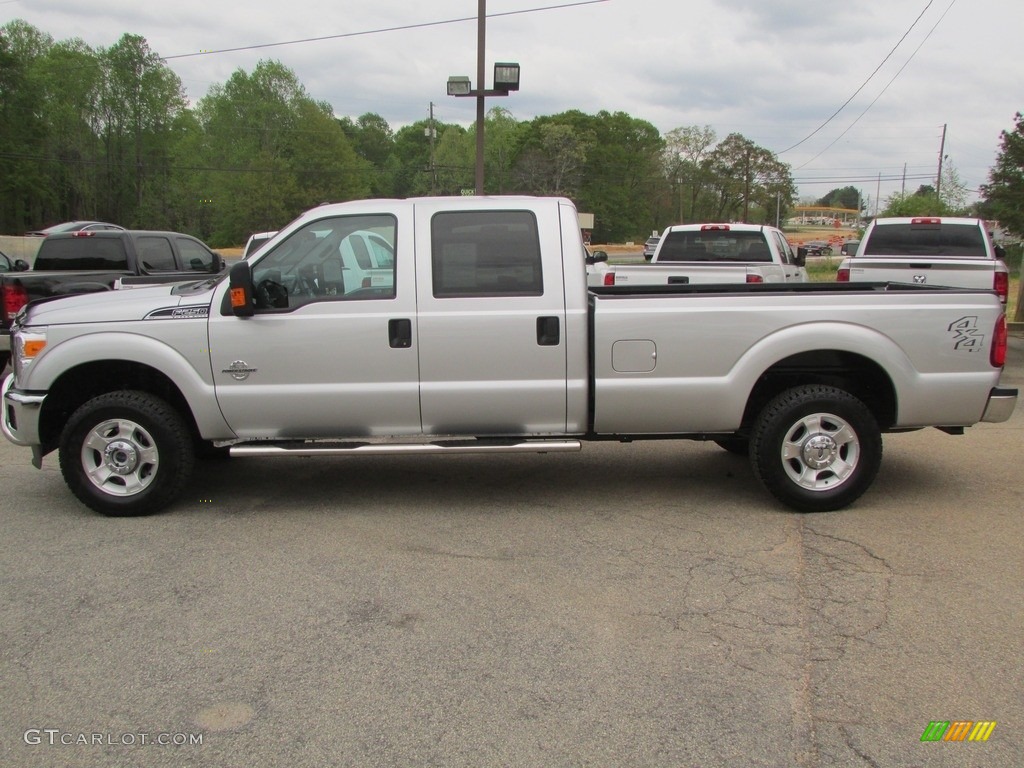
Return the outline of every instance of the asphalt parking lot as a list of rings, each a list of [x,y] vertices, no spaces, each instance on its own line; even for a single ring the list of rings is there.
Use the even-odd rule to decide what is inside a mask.
[[[809,766],[1024,766],[1024,667],[1021,663],[1024,408],[1010,422],[973,428],[960,438],[928,431],[886,437],[882,471],[874,488],[848,511],[809,515],[787,513],[761,492],[745,462],[706,443],[595,444],[574,455],[489,457],[238,460],[202,466],[190,493],[165,515],[116,521],[95,516],[72,499],[51,456],[37,472],[24,451],[0,440],[0,574],[0,766],[15,766]],[[921,742],[930,722],[996,722],[987,741]],[[1024,386],[1024,340],[1014,339],[1006,385]]]

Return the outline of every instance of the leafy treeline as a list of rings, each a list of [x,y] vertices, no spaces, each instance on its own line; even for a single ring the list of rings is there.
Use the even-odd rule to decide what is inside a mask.
[[[113,47],[95,50],[77,39],[59,42],[17,19],[0,28],[0,233],[18,233],[60,221],[91,217],[133,227],[174,229],[194,233],[215,246],[238,244],[252,231],[277,229],[301,211],[322,202],[370,197],[457,194],[474,187],[475,129],[425,120],[394,130],[377,114],[337,119],[329,105],[312,98],[288,68],[275,61],[261,61],[252,72],[237,71],[191,107],[179,79],[140,36],[125,34]],[[680,127],[662,136],[652,124],[620,112],[589,115],[576,110],[519,122],[505,109],[493,108],[486,118],[486,192],[493,194],[556,194],[571,197],[581,210],[596,214],[595,242],[643,239],[651,231],[676,222],[736,220],[773,223],[792,209],[796,192],[790,169],[772,153],[736,132],[720,139],[709,125]]]

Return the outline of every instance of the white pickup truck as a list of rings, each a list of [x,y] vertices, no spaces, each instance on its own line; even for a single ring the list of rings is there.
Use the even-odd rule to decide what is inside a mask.
[[[590,286],[800,282],[808,280],[803,256],[794,249],[780,230],[773,227],[748,224],[718,224],[691,224],[670,226],[663,232],[650,263],[639,265],[611,265],[601,262],[589,270],[587,282]]]
[[[984,220],[973,218],[935,217],[878,218],[870,223],[855,253],[842,261],[836,274],[839,282],[898,282],[994,290],[1005,306],[1009,289],[1009,272],[1001,257],[1001,249],[993,244]]]
[[[213,449],[239,456],[322,456],[576,451],[584,440],[712,439],[731,451],[748,453],[755,475],[772,495],[798,511],[826,511],[849,505],[870,487],[881,462],[882,433],[935,426],[954,434],[980,421],[1005,421],[1015,407],[1017,390],[998,387],[1007,346],[1004,310],[991,292],[829,283],[718,286],[680,285],[586,289],[580,228],[573,203],[562,198],[480,197],[371,200],[319,206],[295,220],[257,254],[206,280],[34,302],[17,315],[13,331],[13,372],[3,383],[2,431],[10,441],[31,448],[35,466],[56,449],[65,483],[84,504],[108,516],[146,514],[171,502],[187,485],[198,453]],[[381,237],[394,255],[387,279],[348,281],[343,266],[345,239],[357,232]]]

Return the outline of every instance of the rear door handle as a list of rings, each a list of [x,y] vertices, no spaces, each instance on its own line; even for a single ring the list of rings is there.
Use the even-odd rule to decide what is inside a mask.
[[[558,316],[544,316],[537,318],[537,344],[543,346],[558,346],[560,342],[560,321]]]
[[[411,347],[412,343],[412,335],[411,320],[407,319],[391,319],[388,324],[389,336],[389,344],[391,348],[402,349]]]

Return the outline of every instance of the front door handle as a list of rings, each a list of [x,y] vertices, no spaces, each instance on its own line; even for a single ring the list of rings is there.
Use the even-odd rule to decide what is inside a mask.
[[[560,342],[560,321],[558,316],[545,316],[537,318],[537,344],[543,346],[558,346]]]
[[[391,348],[401,349],[410,348],[412,344],[412,331],[411,320],[407,319],[391,319],[388,324],[389,334],[389,344]]]

